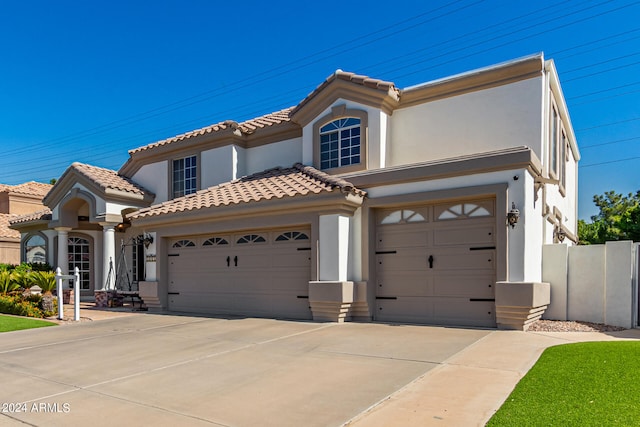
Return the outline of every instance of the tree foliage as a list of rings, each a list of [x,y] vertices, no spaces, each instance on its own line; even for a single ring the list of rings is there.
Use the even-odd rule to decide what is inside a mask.
[[[609,241],[627,240],[640,241],[640,191],[634,194],[630,192],[627,196],[612,191],[608,191],[601,195],[595,195],[593,200],[595,204],[599,209],[599,213],[591,217],[592,222],[590,223],[580,220],[578,224],[578,236],[581,244],[599,244]]]

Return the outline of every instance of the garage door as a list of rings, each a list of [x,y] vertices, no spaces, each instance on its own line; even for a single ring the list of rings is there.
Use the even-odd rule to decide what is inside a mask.
[[[168,253],[169,309],[175,311],[243,315],[249,316],[306,319],[312,318],[308,302],[308,285],[310,278],[310,233],[308,229],[295,230],[261,231],[177,238],[171,241]]]
[[[435,205],[382,210],[377,213],[376,246],[376,304],[375,319],[383,321],[390,321],[452,325],[495,326],[494,284],[496,279],[495,266],[496,243],[495,236],[495,200],[487,200],[463,201]]]

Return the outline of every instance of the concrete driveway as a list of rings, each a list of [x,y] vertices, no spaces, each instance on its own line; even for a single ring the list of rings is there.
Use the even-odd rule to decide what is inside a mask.
[[[75,426],[149,425],[158,426],[341,426],[493,331],[487,330],[367,323],[325,324],[252,318],[232,319],[145,314],[100,321],[5,333],[0,336],[0,405],[0,425]]]

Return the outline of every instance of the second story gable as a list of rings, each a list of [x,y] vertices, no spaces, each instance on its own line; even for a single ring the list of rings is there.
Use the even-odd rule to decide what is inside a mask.
[[[239,123],[229,120],[131,150],[129,159],[118,173],[156,194],[155,204],[275,167],[288,167],[296,163],[309,165],[332,175],[347,174],[482,154],[523,146],[530,148],[543,164],[545,176],[562,184],[565,177],[574,173],[579,154],[553,62],[539,54],[399,90],[393,83],[337,70],[296,106]]]

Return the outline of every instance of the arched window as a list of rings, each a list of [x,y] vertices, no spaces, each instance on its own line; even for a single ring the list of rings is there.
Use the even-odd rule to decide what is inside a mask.
[[[275,240],[276,242],[298,240],[309,240],[309,238],[307,234],[300,232],[294,231],[290,231],[292,232],[285,232],[279,235]]]
[[[258,243],[262,243],[266,242],[266,240],[263,236],[254,234],[250,234],[241,237],[237,240],[237,244]]]
[[[403,223],[424,222],[425,220],[424,216],[412,210],[408,210],[397,210],[392,212],[387,215],[382,219],[381,224],[399,224]]]
[[[449,207],[441,212],[438,216],[438,220],[455,219],[468,218],[487,217],[492,216],[492,213],[488,210],[488,206],[484,207],[473,203],[464,203],[462,204],[457,204]]]
[[[46,241],[45,237],[40,234],[30,235],[25,241],[24,248],[24,255],[25,262],[30,263],[47,263],[47,248]]]
[[[361,159],[361,119],[353,117],[334,120],[320,128],[320,163],[321,169],[333,168],[351,165],[360,163]]]
[[[195,247],[195,243],[192,241],[187,239],[183,239],[178,241],[177,241],[171,246],[174,248],[193,247]]]
[[[226,239],[218,237],[211,237],[203,242],[203,246],[209,246],[226,245],[229,243]]]

